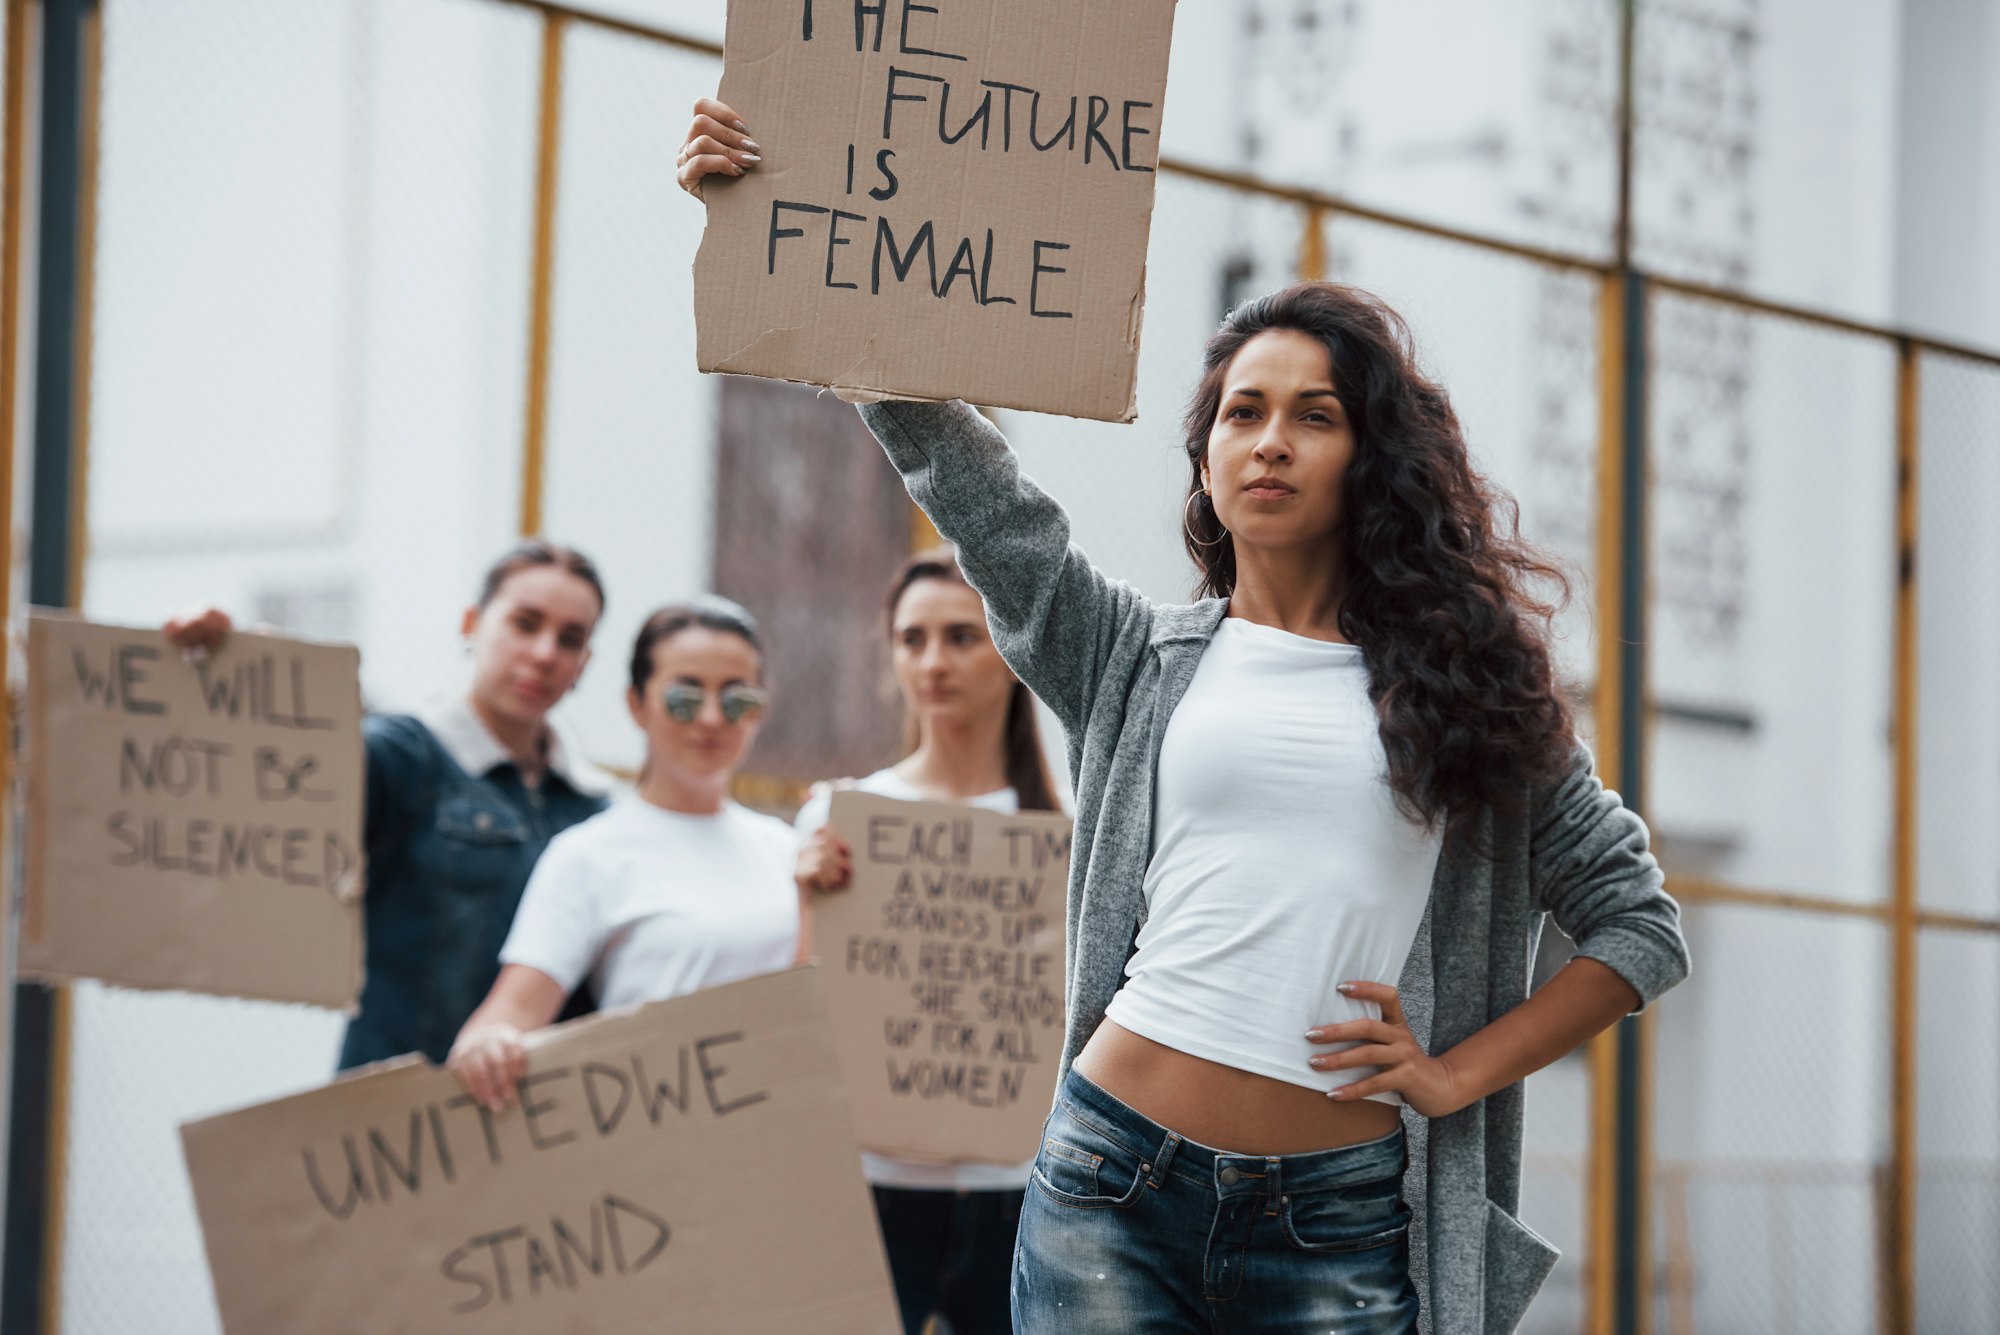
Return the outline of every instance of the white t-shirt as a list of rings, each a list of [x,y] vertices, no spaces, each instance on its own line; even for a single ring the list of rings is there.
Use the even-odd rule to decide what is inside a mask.
[[[953,1164],[902,1160],[863,1151],[864,1174],[873,1185],[895,1188],[945,1190],[1018,1190],[1026,1187],[1033,1159],[1015,1166],[976,1162]],[[920,792],[887,768],[854,782],[857,790],[906,802],[926,800]],[[827,822],[832,795],[823,790],[802,806],[795,823],[799,836],[808,837]],[[1009,787],[968,799],[965,805],[1013,815],[1019,811],[1017,790]]]
[[[555,836],[535,867],[500,955],[501,963],[532,966],[572,991],[587,975],[595,979],[600,1007],[610,1009],[670,998],[791,966],[797,952],[800,923],[795,880],[796,841],[785,823],[730,802],[716,815],[676,814],[636,798],[619,800],[604,812]]]
[[[1230,617],[1221,622],[1166,730],[1158,763],[1153,849],[1144,884],[1148,914],[1107,1017],[1134,1033],[1195,1056],[1293,1084],[1327,1090],[1377,1074],[1375,1066],[1319,1073],[1307,1065],[1308,1056],[1354,1045],[1312,1045],[1302,1035],[1315,1025],[1381,1017],[1379,1007],[1335,991],[1344,980],[1398,983],[1428,900],[1443,837],[1402,813],[1386,780],[1386,762],[1362,651]],[[1368,1096],[1386,1104],[1403,1102],[1394,1091]]]

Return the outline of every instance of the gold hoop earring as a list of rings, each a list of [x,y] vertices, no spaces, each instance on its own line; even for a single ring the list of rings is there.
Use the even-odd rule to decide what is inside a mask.
[[[1191,510],[1198,498],[1206,499],[1210,494],[1205,491],[1190,493],[1184,508],[1184,530],[1190,542],[1199,547],[1207,549],[1219,546],[1228,539],[1228,529],[1222,528],[1218,515],[1217,524],[1223,535],[1213,540],[1202,540],[1195,533],[1192,526]]]

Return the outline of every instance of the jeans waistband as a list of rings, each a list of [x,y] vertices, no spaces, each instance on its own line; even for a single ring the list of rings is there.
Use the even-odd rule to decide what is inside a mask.
[[[1067,1072],[1058,1092],[1058,1101],[1073,1116],[1129,1152],[1149,1161],[1146,1168],[1153,1175],[1171,1174],[1224,1191],[1234,1188],[1254,1192],[1265,1188],[1297,1194],[1377,1181],[1402,1174],[1407,1164],[1406,1134],[1401,1125],[1384,1137],[1347,1146],[1305,1153],[1265,1156],[1231,1153],[1192,1141],[1142,1115],[1072,1069]]]

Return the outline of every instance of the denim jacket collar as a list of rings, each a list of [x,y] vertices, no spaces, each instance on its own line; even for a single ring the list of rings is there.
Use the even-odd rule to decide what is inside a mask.
[[[482,777],[499,765],[513,763],[513,758],[474,711],[467,696],[438,699],[419,716],[454,762],[471,777]],[[561,777],[574,791],[591,796],[607,795],[611,786],[606,776],[597,768],[576,758],[562,731],[552,723],[548,726],[546,762],[549,771]]]

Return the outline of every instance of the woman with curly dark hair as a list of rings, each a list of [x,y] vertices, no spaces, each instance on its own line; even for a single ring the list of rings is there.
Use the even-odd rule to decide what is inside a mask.
[[[1682,980],[1687,950],[1641,822],[1595,780],[1556,683],[1543,581],[1556,573],[1515,536],[1510,503],[1477,475],[1444,391],[1418,369],[1403,322],[1379,300],[1347,286],[1308,282],[1245,304],[1212,337],[1185,427],[1190,480],[1182,521],[1207,597],[1189,606],[1156,604],[1102,575],[1072,546],[1063,510],[1023,476],[1001,433],[964,403],[872,402],[862,414],[981,594],[1000,653],[1067,726],[1076,799],[1064,1071],[1023,1206],[1012,1283],[1015,1331],[1411,1332],[1513,1331],[1556,1254],[1518,1220],[1524,1080]],[[742,124],[727,106],[704,100],[680,158],[683,186],[755,169]],[[1529,996],[1534,954],[1547,915],[1576,942],[1577,956]]]

